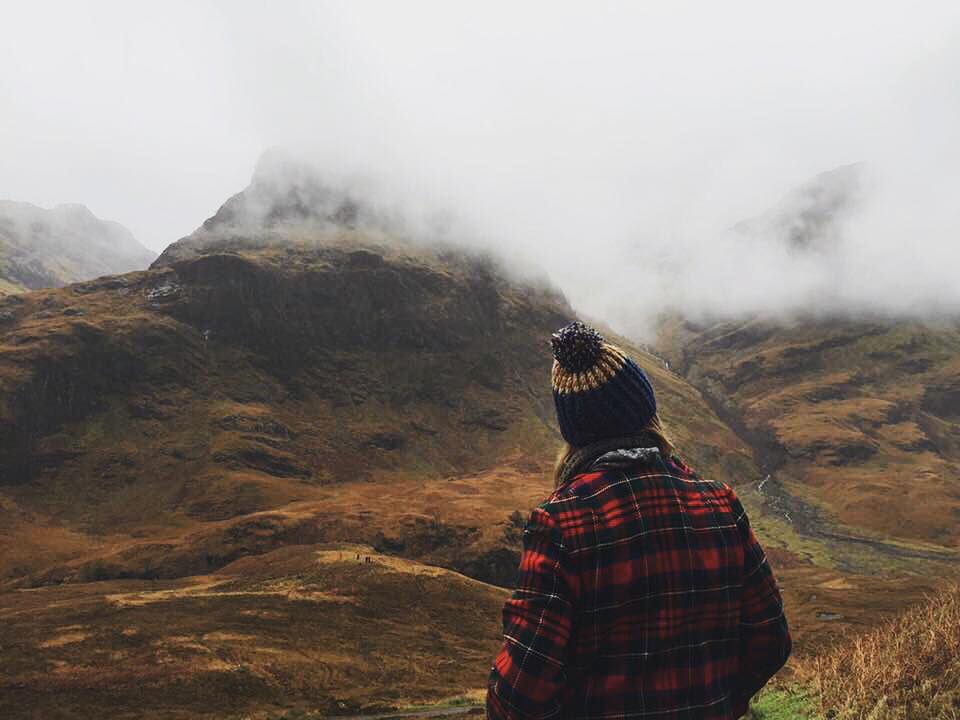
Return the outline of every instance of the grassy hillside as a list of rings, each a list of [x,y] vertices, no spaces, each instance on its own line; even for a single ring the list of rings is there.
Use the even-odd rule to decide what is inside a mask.
[[[557,298],[497,284],[494,278],[406,257],[387,258],[370,250],[331,248],[324,252],[205,256],[168,268],[3,300],[9,319],[0,329],[0,474],[7,528],[22,527],[35,547],[16,543],[0,562],[8,577],[32,575],[47,552],[66,559],[93,549],[97,555],[117,556],[118,572],[139,575],[157,570],[129,565],[149,561],[152,539],[165,538],[157,549],[167,563],[158,570],[164,578],[209,570],[247,552],[269,549],[244,545],[253,532],[237,528],[238,518],[279,507],[325,498],[331,487],[385,477],[439,478],[487,468],[523,449],[533,457],[516,461],[535,470],[550,444],[549,395],[532,384],[549,370],[537,333],[562,322],[569,312]],[[169,536],[208,538],[207,528],[218,528],[234,549],[182,558],[169,547]],[[51,548],[30,527],[55,527]],[[79,559],[62,571],[67,577],[80,571]],[[316,521],[309,532],[326,532]]]
[[[448,571],[380,554],[365,545],[294,546],[237,561],[206,577],[169,581],[108,581],[1,594],[5,631],[0,643],[5,660],[0,673],[0,715],[5,718],[225,718],[293,715],[298,708],[325,715],[367,711],[449,697],[468,687],[483,687],[498,642],[499,613],[506,592]]]
[[[757,459],[771,479],[763,487],[767,507],[781,511],[801,536],[829,541],[820,563],[842,569],[880,572],[892,569],[915,570],[927,563],[954,559],[960,536],[960,368],[960,330],[955,323],[934,328],[911,322],[811,320],[785,324],[754,321],[701,327],[675,320],[663,326],[660,348],[683,374],[701,390],[721,416],[757,449]]]
[[[0,301],[9,319],[0,329],[0,491],[7,547],[0,556],[0,577],[21,586],[88,577],[174,577],[210,571],[239,557],[289,543],[339,540],[377,543],[416,557],[448,557],[447,563],[491,581],[512,581],[516,555],[507,556],[508,516],[547,494],[556,436],[549,385],[548,334],[572,316],[562,299],[550,292],[507,283],[484,267],[334,243],[323,249],[282,248],[193,258],[170,267]],[[675,418],[678,436],[707,471],[753,477],[748,450],[704,405],[696,391],[651,363],[668,416]],[[459,502],[460,494],[480,493],[485,502]]]

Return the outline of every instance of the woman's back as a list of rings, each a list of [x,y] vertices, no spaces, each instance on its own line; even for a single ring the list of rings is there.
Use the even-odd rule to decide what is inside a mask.
[[[531,513],[526,529],[516,588],[503,610],[504,643],[491,671],[487,708],[489,718],[624,718],[732,720],[746,713],[748,701],[784,663],[792,647],[779,591],[740,502],[728,485],[703,480],[673,454],[673,447],[657,414],[656,395],[643,368],[592,328],[575,321],[554,333],[551,382],[559,429],[565,443],[557,462],[555,493]]]
[[[504,609],[505,644],[492,673],[490,714],[495,717],[566,717],[737,718],[745,712],[747,701],[785,661],[791,647],[778,590],[735,493],[726,485],[699,479],[688,466],[649,447],[606,453],[586,472],[575,477],[532,513],[525,536],[525,549],[516,591]]]

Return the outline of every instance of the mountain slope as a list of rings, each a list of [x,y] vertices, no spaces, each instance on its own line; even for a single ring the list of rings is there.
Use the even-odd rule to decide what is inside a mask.
[[[720,413],[759,449],[759,460],[771,477],[768,487],[769,502],[792,514],[793,523],[805,534],[835,540],[831,553],[834,564],[852,566],[868,562],[849,551],[880,549],[893,567],[938,557],[952,557],[960,541],[957,521],[960,513],[960,327],[954,323],[932,327],[909,321],[817,319],[789,323],[757,320],[698,326],[675,318],[661,328],[660,348],[711,401]]]
[[[757,489],[758,500],[773,514],[781,514],[795,532],[794,546],[800,538],[825,542],[818,565],[879,573],[897,570],[935,572],[928,564],[954,560],[960,539],[960,323],[956,318],[938,318],[927,323],[840,308],[828,313],[831,271],[843,243],[845,224],[867,199],[868,170],[861,162],[822,173],[795,189],[769,211],[735,225],[729,250],[739,254],[772,247],[787,251],[783,257],[801,274],[812,271],[825,282],[816,296],[805,297],[802,310],[762,313],[731,319],[722,310],[695,322],[681,315],[665,316],[659,327],[658,351],[698,388],[718,414],[752,446],[766,480]]]
[[[137,242],[129,231],[117,223],[98,219],[83,205],[60,205],[48,210],[25,203],[0,200],[0,294],[50,287],[56,287],[101,276],[146,268],[156,255]]]
[[[100,555],[116,541],[116,573],[178,575],[205,570],[262,546],[249,547],[244,517],[296,503],[317,503],[315,511],[292,513],[301,520],[274,517],[278,545],[292,532],[371,542],[378,531],[400,543],[404,535],[428,532],[366,523],[363,537],[338,537],[335,527],[351,523],[342,512],[318,526],[340,485],[368,481],[398,484],[478,474],[499,467],[506,477],[529,475],[537,480],[506,495],[498,522],[548,491],[546,474],[556,444],[546,337],[573,314],[553,292],[506,283],[483,265],[426,257],[332,238],[324,249],[278,248],[228,255],[203,255],[159,269],[0,300],[6,322],[0,328],[0,477],[8,528],[51,525],[52,557],[69,558],[92,544]],[[748,450],[705,407],[697,394],[647,356],[668,416],[677,419],[676,434],[706,471],[754,478]],[[0,571],[34,575],[47,551],[20,538],[0,559]],[[416,524],[432,517],[427,495],[409,500],[399,513],[389,505],[383,517]],[[170,533],[188,546],[182,557],[171,545]],[[223,534],[234,539],[229,548],[212,550]],[[512,557],[496,577],[512,579]],[[76,575],[79,559],[55,577]],[[462,543],[451,536],[445,542],[462,552]],[[306,521],[313,530],[291,530]]]
[[[379,554],[367,546],[339,545],[285,547],[263,556],[237,561],[211,576],[171,581],[109,581],[3,595],[5,613],[4,666],[0,671],[0,715],[9,719],[42,717],[187,718],[278,717],[302,709],[325,716],[382,709],[418,699],[432,701],[462,693],[463,687],[482,688],[498,643],[498,617],[506,592],[451,572]]]

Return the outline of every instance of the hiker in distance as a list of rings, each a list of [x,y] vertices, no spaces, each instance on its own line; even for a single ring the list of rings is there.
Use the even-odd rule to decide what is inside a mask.
[[[503,609],[504,642],[492,668],[487,696],[487,716],[494,719],[574,718],[629,718],[657,720],[733,720],[746,714],[749,701],[784,664],[792,647],[779,589],[739,499],[727,484],[702,479],[678,457],[659,419],[654,391],[641,367],[592,329],[576,321],[553,334],[552,387],[560,430],[566,443],[557,460],[554,493],[532,512],[523,535],[523,549],[515,590]]]

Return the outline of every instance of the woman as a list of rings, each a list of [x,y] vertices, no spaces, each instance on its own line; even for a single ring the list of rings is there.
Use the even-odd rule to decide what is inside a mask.
[[[644,372],[620,350],[583,323],[572,323],[553,335],[552,386],[560,429],[567,444],[557,463],[555,493],[532,512],[526,528],[516,590],[503,610],[504,644],[493,665],[487,699],[489,718],[624,718],[730,720],[745,715],[749,699],[784,665],[792,645],[777,585],[734,490],[722,483],[703,480],[676,456],[659,420],[654,392]]]

